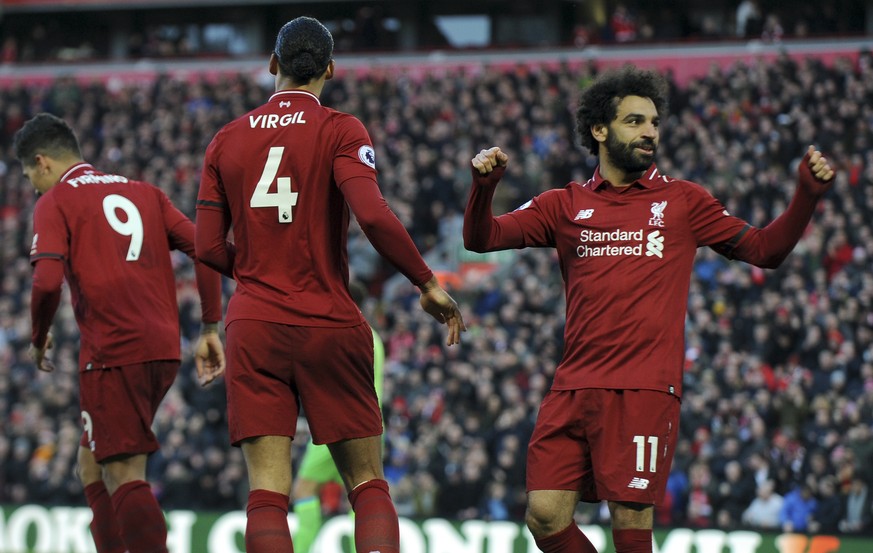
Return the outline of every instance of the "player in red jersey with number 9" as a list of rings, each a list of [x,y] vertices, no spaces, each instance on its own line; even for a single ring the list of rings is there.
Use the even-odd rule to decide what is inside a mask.
[[[376,160],[368,133],[356,117],[321,106],[318,95],[334,73],[333,40],[328,30],[317,20],[301,16],[282,27],[268,65],[277,90],[267,103],[220,129],[207,149],[198,201],[196,252],[201,260],[223,271],[233,271],[237,286],[226,313],[228,367],[226,380],[231,443],[242,447],[248,470],[251,490],[247,507],[246,547],[248,552],[293,550],[286,518],[291,487],[290,447],[300,406],[305,410],[315,444],[327,443],[347,489],[356,515],[355,544],[358,552],[398,553],[399,547],[398,520],[384,479],[381,458],[382,421],[373,382],[373,334],[348,291],[347,231],[351,209],[373,246],[421,290],[420,302],[425,311],[448,326],[448,345],[458,343],[464,324],[456,303],[440,286],[380,192],[376,180]],[[232,225],[236,252],[226,247],[225,238]]]
[[[40,195],[33,214],[34,236],[30,255],[34,270],[31,302],[32,324],[32,357],[40,371],[55,370],[46,352],[53,346],[49,330],[60,299],[65,273],[80,333],[79,378],[83,428],[77,471],[93,514],[91,529],[98,553],[166,552],[167,528],[159,505],[145,479],[147,455],[160,447],[150,427],[158,406],[175,379],[180,363],[180,337],[174,272],[169,251],[177,248],[194,258],[194,225],[157,187],[119,175],[102,173],[83,160],[75,133],[62,119],[43,112],[26,123],[14,136],[14,149],[26,176]],[[203,329],[194,353],[201,384],[206,384],[224,372],[224,354],[216,326],[221,317],[220,275],[196,263],[197,285],[201,296]]]
[[[608,501],[617,553],[652,553],[653,505],[662,500],[677,438],[684,348],[684,319],[693,260],[698,246],[708,246],[730,258],[769,268],[778,266],[792,250],[808,224],[819,198],[828,190],[835,174],[824,157],[811,146],[800,164],[797,189],[787,211],[761,230],[732,215],[700,185],[661,174],[653,164],[666,105],[666,82],[657,74],[630,67],[605,73],[583,92],[576,120],[583,145],[599,158],[599,166],[590,180],[545,192],[513,212],[494,218],[491,209],[492,197],[509,159],[498,147],[483,150],[473,158],[473,186],[465,214],[464,237],[466,248],[479,252],[526,247],[555,247],[566,288],[565,349],[551,388],[541,406],[528,451],[527,474],[528,502],[526,521],[541,550],[548,553],[596,553],[594,547],[572,521],[578,501]]]

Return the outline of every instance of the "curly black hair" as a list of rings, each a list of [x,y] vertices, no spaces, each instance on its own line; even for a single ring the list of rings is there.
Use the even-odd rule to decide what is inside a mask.
[[[30,167],[36,163],[35,156],[40,154],[58,157],[65,155],[71,155],[81,158],[81,150],[75,134],[69,125],[63,119],[48,113],[40,113],[24,124],[22,128],[17,131],[13,139],[13,148],[15,157],[24,165]]]
[[[642,70],[632,65],[626,65],[621,68],[606,71],[582,92],[576,116],[576,128],[581,144],[595,156],[599,154],[598,142],[594,138],[591,132],[592,126],[600,124],[607,125],[615,119],[619,102],[626,96],[638,96],[651,99],[662,119],[666,116],[668,105],[668,85],[666,79],[655,71]]]
[[[319,20],[310,17],[301,16],[285,24],[281,29],[278,34],[274,51],[278,59],[279,67],[283,75],[290,77],[298,84],[305,84],[324,73],[332,58],[334,43],[331,33]]]

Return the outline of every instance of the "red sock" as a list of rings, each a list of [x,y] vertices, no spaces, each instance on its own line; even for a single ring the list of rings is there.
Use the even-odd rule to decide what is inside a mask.
[[[121,535],[130,553],[166,553],[167,527],[162,511],[147,482],[140,480],[124,483],[116,490],[111,499]]]
[[[284,552],[293,553],[293,546],[287,518],[289,500],[289,496],[276,492],[260,489],[256,489],[249,492],[247,508],[247,523],[245,535],[246,552],[251,553],[265,553]]]
[[[355,512],[355,549],[360,552],[381,553],[399,553],[399,525],[396,511],[390,497],[388,483],[381,479],[368,481],[356,487],[349,495],[349,501]]]
[[[568,527],[556,534],[543,538],[535,540],[539,549],[545,553],[597,553],[597,550],[575,523],[571,523]]]
[[[651,529],[627,529],[619,530],[613,529],[613,537],[616,553],[652,553],[653,549],[653,533]]]
[[[97,553],[124,553],[127,549],[121,537],[120,530],[115,517],[110,497],[103,481],[97,481],[84,488],[86,500],[93,514],[90,526],[92,537],[95,543]]]

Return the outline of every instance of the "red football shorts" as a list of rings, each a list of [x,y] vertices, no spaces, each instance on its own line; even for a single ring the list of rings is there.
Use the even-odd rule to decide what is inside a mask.
[[[312,327],[294,326],[251,320],[234,320],[226,328],[227,346],[226,384],[228,403],[228,422],[231,442],[235,445],[247,438],[266,435],[294,437],[300,407],[305,413],[314,443],[321,444],[382,434],[382,420],[374,385],[374,356],[372,331],[366,323],[352,327]]]
[[[120,455],[148,454],[159,449],[159,442],[150,428],[160,403],[177,377],[180,361],[152,361],[144,363],[104,369],[96,369],[80,372],[80,397],[81,413],[84,431],[79,445],[90,449],[98,462]]]
[[[527,466],[527,490],[571,490],[581,492],[583,501],[592,502],[603,500],[657,504],[663,499],[677,439],[680,404],[678,397],[665,393],[647,390],[580,389],[550,391],[543,400],[528,449]]]

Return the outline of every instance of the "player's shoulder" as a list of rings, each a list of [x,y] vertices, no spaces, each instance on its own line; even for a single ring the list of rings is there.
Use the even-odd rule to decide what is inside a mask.
[[[665,183],[666,189],[676,195],[685,196],[694,195],[698,195],[707,197],[711,197],[711,193],[702,185],[694,181],[678,178],[674,178]]]
[[[688,198],[700,196],[708,197],[712,195],[701,185],[693,181],[669,175],[661,172],[658,168],[653,165],[646,173],[641,180],[646,187],[653,192],[665,193],[672,198]]]
[[[362,122],[355,115],[328,107],[322,106],[326,120],[328,120],[336,129],[359,129],[363,130],[365,128]]]
[[[516,212],[526,210],[534,205],[540,210],[549,210],[554,207],[570,202],[574,193],[573,186],[578,183],[571,182],[562,188],[553,188],[542,192],[527,201],[515,209]]]
[[[689,187],[698,187],[701,186],[692,181],[673,176],[661,171],[657,166],[652,165],[643,175],[640,179],[641,182],[651,188],[668,188],[681,189]]]

